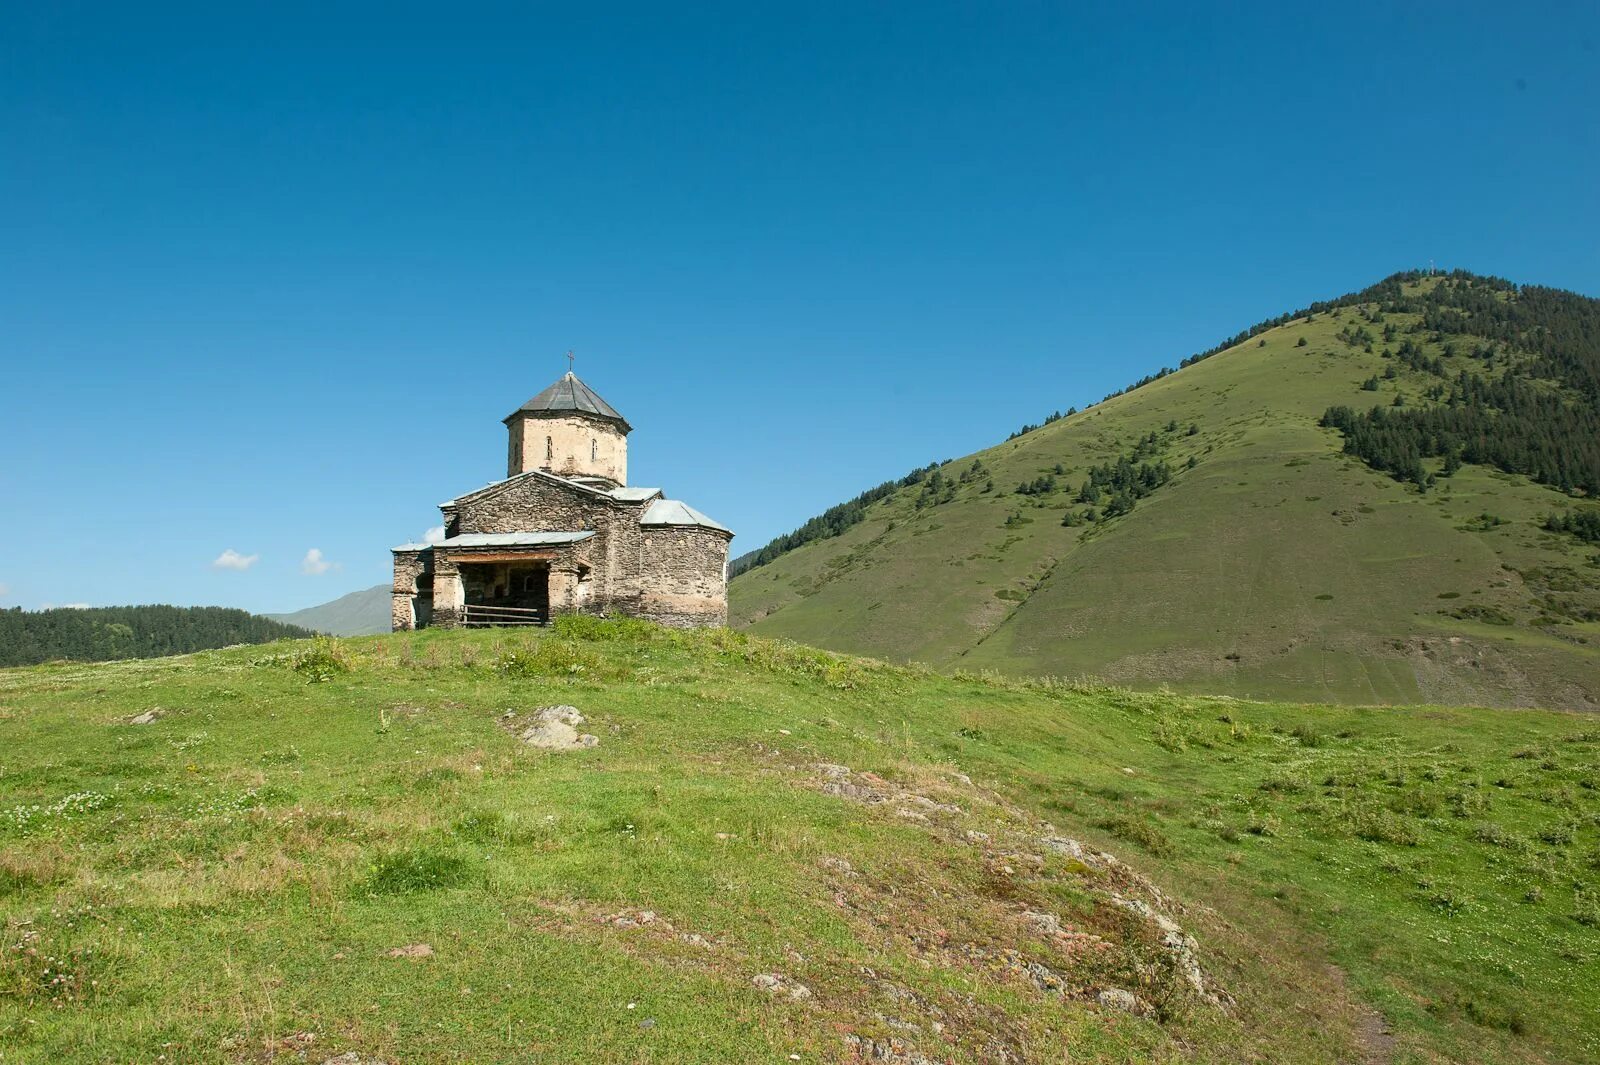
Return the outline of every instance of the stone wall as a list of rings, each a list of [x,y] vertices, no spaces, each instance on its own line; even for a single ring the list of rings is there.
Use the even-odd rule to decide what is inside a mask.
[[[445,552],[435,550],[432,611],[432,623],[435,628],[456,628],[462,619],[461,609],[466,602],[460,573],[455,561]]]
[[[607,420],[576,415],[542,415],[531,412],[518,412],[509,422],[508,477],[535,469],[544,469],[559,476],[587,476],[607,478],[619,485],[626,484],[627,440],[620,427]]]
[[[458,500],[454,507],[455,528],[452,533],[492,533],[596,530],[616,503],[607,497],[535,476],[489,489],[473,498]]]
[[[726,625],[727,615],[727,592],[726,571],[729,534],[697,526],[643,526],[641,572],[632,580],[634,594],[628,597],[628,613],[664,624],[677,626]]]
[[[432,591],[431,585],[430,550],[423,549],[399,550],[394,552],[394,577],[392,589],[392,629],[396,631],[409,630],[427,625],[431,619]]]

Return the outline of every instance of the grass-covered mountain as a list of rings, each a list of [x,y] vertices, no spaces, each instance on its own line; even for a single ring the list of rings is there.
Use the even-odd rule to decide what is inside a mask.
[[[1410,274],[1263,324],[1089,409],[1050,418],[989,449],[889,482],[740,561],[730,590],[735,624],[836,649],[1019,675],[1089,675],[1137,686],[1279,698],[1379,703],[1416,701],[1593,708],[1600,706],[1600,420],[1600,300],[1461,274],[1439,277]]]
[[[265,615],[275,620],[315,632],[339,636],[372,635],[390,631],[392,585],[386,583],[352,593],[331,601],[289,613]]]
[[[57,659],[92,661],[167,656],[240,644],[257,644],[286,638],[311,636],[308,630],[233,608],[140,605],[132,606],[51,609],[36,611],[0,610],[0,666],[30,665]]]
[[[1010,1062],[1590,1062],[1600,1056],[1600,733],[1580,714],[1313,707],[936,673],[823,653],[726,630],[687,632],[569,617],[550,632],[422,632],[97,665],[61,664],[0,672],[0,1050],[8,1063],[77,1061]],[[576,706],[594,743],[551,752],[522,742],[540,707]]]

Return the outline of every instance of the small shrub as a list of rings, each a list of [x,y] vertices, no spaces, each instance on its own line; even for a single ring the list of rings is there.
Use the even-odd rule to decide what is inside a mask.
[[[1303,777],[1296,771],[1281,767],[1270,771],[1260,786],[1260,790],[1285,794],[1295,794],[1303,792],[1306,786]]]
[[[1446,801],[1450,808],[1451,815],[1459,819],[1464,819],[1482,815],[1490,808],[1490,796],[1480,789],[1463,789],[1452,792],[1446,796]]]
[[[1291,733],[1301,746],[1310,747],[1321,747],[1325,741],[1325,736],[1308,723],[1302,723],[1295,726]]]
[[[1191,735],[1191,730],[1187,725],[1168,716],[1165,716],[1155,724],[1152,734],[1152,738],[1156,744],[1173,753],[1181,753],[1187,748]]]
[[[1211,821],[1203,825],[1222,840],[1229,843],[1237,843],[1242,837],[1242,833],[1232,825],[1219,821]]]
[[[1575,901],[1575,908],[1571,915],[1573,920],[1582,925],[1589,928],[1600,928],[1600,903],[1591,897],[1579,895]]]
[[[1245,825],[1246,831],[1252,835],[1264,838],[1274,837],[1278,835],[1278,823],[1276,819],[1268,815],[1253,812]]]
[[[1359,838],[1370,841],[1410,847],[1419,845],[1420,839],[1415,830],[1402,818],[1387,810],[1367,808],[1356,811],[1349,819],[1353,833]]]
[[[1499,825],[1491,822],[1482,822],[1474,827],[1473,838],[1478,842],[1493,846],[1511,849],[1519,849],[1523,841],[1517,836],[1508,832]]]
[[[1515,619],[1498,607],[1478,604],[1470,604],[1454,610],[1441,612],[1449,616],[1464,620],[1473,620],[1492,625],[1505,626],[1514,625]]]
[[[1449,916],[1457,916],[1466,911],[1470,906],[1469,900],[1458,893],[1445,890],[1437,890],[1426,894],[1426,902],[1435,909]]]
[[[1543,842],[1550,845],[1563,847],[1571,844],[1574,838],[1573,825],[1563,823],[1546,827],[1538,833],[1538,838]]]
[[[328,636],[319,636],[314,639],[309,647],[294,657],[292,669],[312,683],[325,682],[340,674],[349,672],[352,667],[351,657],[338,640]]]
[[[1170,855],[1173,851],[1171,840],[1158,826],[1148,820],[1127,814],[1120,814],[1098,821],[1096,825],[1119,838],[1135,844],[1152,854],[1158,856]]]

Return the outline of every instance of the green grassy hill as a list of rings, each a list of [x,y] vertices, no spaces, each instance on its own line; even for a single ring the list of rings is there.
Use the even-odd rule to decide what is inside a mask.
[[[1600,705],[1600,548],[1579,536],[1542,527],[1551,512],[1585,514],[1594,504],[1477,455],[1482,442],[1522,424],[1487,401],[1452,402],[1462,385],[1507,380],[1557,404],[1561,419],[1536,409],[1512,443],[1527,449],[1499,462],[1538,475],[1540,455],[1569,463],[1547,477],[1561,482],[1595,466],[1600,386],[1599,302],[1559,293],[1552,313],[1537,298],[1481,279],[1409,277],[1271,326],[1184,368],[978,453],[917,474],[821,536],[738,575],[730,591],[735,624],[817,645],[894,659],[1032,675],[1093,676],[1121,684],[1257,697],[1368,703],[1437,702],[1592,709]],[[1479,418],[1445,450],[1416,455],[1411,440],[1379,438],[1377,462],[1413,463],[1421,479],[1402,480],[1344,451],[1345,434],[1319,424],[1331,406]],[[1109,491],[1094,509],[1077,499],[1093,468],[1121,458],[1171,474],[1123,515],[1108,517]],[[1520,314],[1502,322],[1475,301]]]
[[[7,1061],[619,1062],[840,1061],[1581,1062],[1600,1056],[1600,732],[1580,714],[1274,704],[935,673],[827,654],[725,630],[678,633],[633,623],[564,619],[554,633],[432,632],[207,652],[186,658],[0,670],[0,1057]],[[540,751],[520,738],[540,706],[574,705],[598,745]]]

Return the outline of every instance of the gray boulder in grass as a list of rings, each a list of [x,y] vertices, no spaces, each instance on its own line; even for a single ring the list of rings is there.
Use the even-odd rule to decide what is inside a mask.
[[[587,721],[575,707],[567,704],[536,709],[527,719],[510,711],[500,717],[502,724],[515,732],[523,743],[540,749],[561,751],[595,747],[600,741],[596,735],[581,733],[577,728]]]

